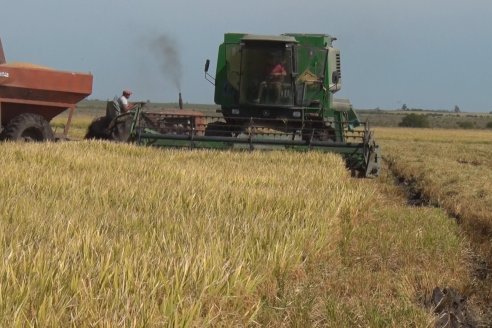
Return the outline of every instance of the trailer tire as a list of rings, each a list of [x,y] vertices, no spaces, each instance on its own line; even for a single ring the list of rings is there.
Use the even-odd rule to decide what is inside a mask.
[[[3,140],[32,141],[38,142],[43,141],[54,141],[54,134],[48,121],[40,115],[32,113],[24,113],[15,117],[9,121],[4,130],[1,137]]]
[[[97,118],[92,121],[88,128],[88,130],[85,136],[85,139],[100,139],[107,140],[111,139],[111,135],[108,129],[110,122],[110,121],[106,116],[102,116]]]

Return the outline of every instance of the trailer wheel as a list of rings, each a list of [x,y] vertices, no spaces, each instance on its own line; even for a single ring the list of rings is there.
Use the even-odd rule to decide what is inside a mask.
[[[17,116],[10,120],[2,133],[2,139],[7,140],[15,140],[32,142],[33,141],[39,142],[40,141],[50,141],[54,140],[54,134],[48,121],[40,115],[31,113],[25,113]]]

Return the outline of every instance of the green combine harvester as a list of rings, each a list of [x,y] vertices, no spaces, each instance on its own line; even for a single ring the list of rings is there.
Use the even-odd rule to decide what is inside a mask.
[[[215,86],[215,103],[221,106],[217,113],[206,115],[200,111],[180,110],[155,112],[147,112],[144,106],[138,106],[136,110],[117,118],[110,126],[114,138],[139,144],[172,147],[255,150],[260,149],[314,150],[339,153],[343,155],[348,166],[354,175],[368,177],[378,176],[380,169],[379,148],[367,123],[360,122],[349,101],[334,99],[333,95],[341,89],[340,51],[331,45],[336,38],[321,34],[287,34],[272,36],[232,33],[226,33],[223,42],[219,47],[215,78],[208,73],[210,61],[205,63],[205,78]]]

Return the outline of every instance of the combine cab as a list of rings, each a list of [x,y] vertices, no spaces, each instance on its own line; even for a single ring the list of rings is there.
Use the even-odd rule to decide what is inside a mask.
[[[340,51],[331,45],[335,38],[327,35],[307,34],[286,34],[278,36],[268,36],[230,33],[225,35],[224,42],[219,48],[215,80],[208,74],[209,60],[205,66],[205,77],[215,85],[215,103],[221,106],[219,115],[206,115],[195,112],[191,114],[183,111],[149,114],[139,109],[135,113],[130,138],[138,143],[173,147],[247,149],[283,149],[328,151],[342,154],[353,174],[368,177],[379,175],[379,149],[367,124],[361,123],[348,101],[334,100],[333,96],[341,87]]]

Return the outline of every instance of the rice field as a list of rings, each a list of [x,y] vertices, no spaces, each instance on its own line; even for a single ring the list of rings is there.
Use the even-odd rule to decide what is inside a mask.
[[[69,137],[74,140],[82,140],[87,132],[87,128],[93,120],[95,118],[99,116],[104,116],[104,111],[96,113],[96,116],[87,114],[80,114],[75,112],[73,119],[70,125],[69,133]],[[62,134],[66,125],[68,117],[65,113],[56,117],[51,121],[51,125],[53,130],[56,134]]]
[[[352,179],[339,156],[319,153],[179,151],[138,147],[131,145],[89,141],[33,144],[2,143],[0,166],[0,327],[19,327],[113,327],[215,327],[248,326],[277,327],[430,326],[435,318],[430,309],[423,306],[433,288],[450,286],[462,290],[469,284],[468,247],[455,222],[441,209],[408,207],[400,191],[384,177],[377,180]]]
[[[384,157],[390,164],[394,172],[398,175],[413,183],[431,203],[444,209],[458,220],[462,229],[473,246],[476,268],[474,285],[470,294],[478,298],[488,320],[492,324],[492,131],[482,130],[466,130],[410,129],[378,128],[376,132],[382,145]]]
[[[398,173],[416,181],[419,188],[423,190],[426,197],[447,210],[462,221],[464,226],[475,231],[474,236],[478,241],[491,243],[492,229],[492,131],[478,130],[469,131],[457,130],[404,129],[379,128],[377,131],[385,151],[385,156],[392,164]]]

